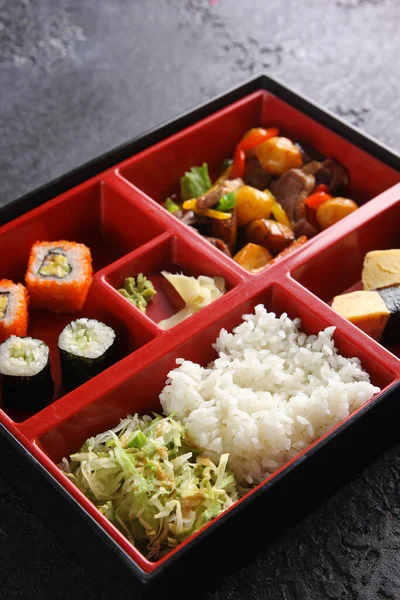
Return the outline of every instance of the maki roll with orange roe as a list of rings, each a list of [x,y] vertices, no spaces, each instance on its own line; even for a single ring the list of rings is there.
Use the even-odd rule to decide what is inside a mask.
[[[21,284],[16,284],[9,280],[5,279],[0,280],[0,342],[3,342],[12,335],[21,336],[26,336],[28,325],[28,293],[25,287]]]
[[[57,313],[69,313],[81,310],[85,302],[92,280],[93,274],[91,253],[89,248],[83,244],[62,240],[53,242],[37,242],[32,246],[25,281],[29,292],[31,305],[34,308],[47,310]]]

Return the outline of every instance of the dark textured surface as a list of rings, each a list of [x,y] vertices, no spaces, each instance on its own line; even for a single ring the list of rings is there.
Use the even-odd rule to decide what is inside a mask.
[[[194,0],[100,1],[0,0],[0,201],[4,203],[44,183],[263,69],[390,145],[400,149],[400,63],[397,58],[400,39],[400,2],[396,0],[267,0],[218,1]],[[311,600],[333,599],[400,600],[400,446],[385,454],[381,459],[300,524],[247,560],[244,548],[242,570],[211,586],[206,596],[208,600],[232,599]],[[54,530],[14,493],[2,476],[0,467],[0,593],[1,599],[116,599],[112,581],[107,589],[98,585],[93,570],[89,573],[60,541]],[[194,597],[189,586],[187,597]]]

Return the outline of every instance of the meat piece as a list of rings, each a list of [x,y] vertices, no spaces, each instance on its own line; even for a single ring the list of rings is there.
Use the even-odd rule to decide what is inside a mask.
[[[223,195],[224,195],[230,192],[235,192],[245,184],[241,178],[235,178],[237,179],[226,180],[223,185]]]
[[[349,179],[347,171],[342,165],[331,159],[326,159],[322,164],[320,168],[315,174],[316,185],[323,184],[328,185],[328,193],[335,195],[348,185]]]
[[[311,161],[317,161],[321,162],[325,160],[325,156],[317,150],[311,145],[306,142],[298,142],[295,144],[300,151],[302,155],[303,163],[308,163]]]
[[[190,210],[187,211],[181,209],[172,214],[188,226],[197,227],[208,226],[208,221],[207,217],[204,217],[196,214]]]
[[[198,197],[196,201],[196,208],[200,210],[205,210],[214,206],[218,203],[222,195],[222,185],[217,187],[206,192],[203,196]]]
[[[305,212],[304,201],[311,192],[315,186],[315,179],[313,175],[307,175],[300,169],[290,169],[276,181],[271,186],[271,190],[277,200],[282,206],[291,222],[295,222],[304,217]]]
[[[305,236],[309,239],[317,235],[318,231],[316,227],[304,218],[302,218],[294,224],[293,229],[294,233],[297,238],[301,236]]]
[[[272,177],[267,171],[263,169],[259,161],[256,156],[249,156],[246,160],[245,166],[245,170],[243,179],[245,184],[260,190],[264,190],[268,188],[270,184]]]
[[[228,247],[221,239],[213,237],[205,236],[205,240],[206,239],[215,247],[231,258],[232,257],[231,252],[230,252]]]
[[[301,170],[307,175],[311,175],[315,176],[323,167],[322,163],[319,161],[313,160],[304,165]]]
[[[293,231],[287,226],[272,220],[266,219],[256,219],[249,222],[245,230],[245,234],[247,241],[264,247],[273,254],[277,254],[283,250],[293,242],[295,238]]]
[[[210,219],[211,223],[211,233],[212,237],[218,238],[222,240],[227,246],[230,252],[233,252],[235,248],[237,237],[237,222],[236,209],[233,209],[232,214],[232,218],[226,220]]]
[[[231,180],[226,180],[222,185],[212,188],[203,195],[196,199],[196,208],[200,210],[205,210],[214,207],[224,195],[231,192],[234,192],[238,189],[243,186],[243,180],[239,178]]]
[[[268,266],[274,264],[294,251],[299,247],[305,244],[308,240],[306,236],[302,236],[295,240],[287,247],[272,259]]]
[[[301,170],[307,175],[312,175],[315,177],[316,185],[324,184],[328,186],[328,193],[335,195],[348,184],[349,179],[347,171],[343,166],[331,159],[327,159],[322,162],[321,161],[313,160],[304,165]]]

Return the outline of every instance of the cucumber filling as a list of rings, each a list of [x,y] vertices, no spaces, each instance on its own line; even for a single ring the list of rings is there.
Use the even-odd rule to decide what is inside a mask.
[[[49,356],[49,349],[47,345],[40,340],[28,337],[11,336],[4,343],[0,345],[0,374],[4,375],[24,377],[31,377],[41,372],[48,362]]]
[[[97,333],[93,328],[89,328],[85,325],[78,324],[72,335],[73,342],[80,350],[84,351],[88,346],[92,342],[98,342],[98,337]]]
[[[61,248],[57,248],[50,251],[44,259],[42,264],[38,272],[41,276],[50,276],[62,279],[66,277],[70,273],[72,269],[69,263],[67,258],[63,252]]]
[[[37,359],[36,358],[32,345],[30,343],[23,340],[18,340],[10,349],[9,354],[11,358],[19,359],[25,361],[23,362],[29,363]]]
[[[9,292],[1,292],[0,295],[0,320],[4,319],[4,318],[6,314],[8,305],[9,297]]]
[[[96,359],[103,355],[114,342],[115,336],[114,330],[101,322],[94,319],[81,318],[68,324],[59,336],[59,348],[64,351],[73,355],[91,359]]]

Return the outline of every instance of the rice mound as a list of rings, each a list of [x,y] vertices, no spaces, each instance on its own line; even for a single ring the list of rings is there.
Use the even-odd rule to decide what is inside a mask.
[[[254,314],[243,315],[244,321],[230,333],[222,328],[214,346],[219,356],[206,368],[192,362],[178,359],[179,367],[169,373],[166,385],[159,397],[164,411],[167,415],[174,413],[184,424],[194,442],[204,449],[214,461],[224,453],[229,453],[229,464],[242,485],[257,484],[358,408],[380,390],[371,384],[369,376],[362,368],[359,358],[347,359],[339,354],[332,339],[335,327],[329,327],[315,335],[308,336],[299,330],[301,319],[292,320],[284,313],[279,318],[273,313],[268,313],[263,305],[257,305]]]

